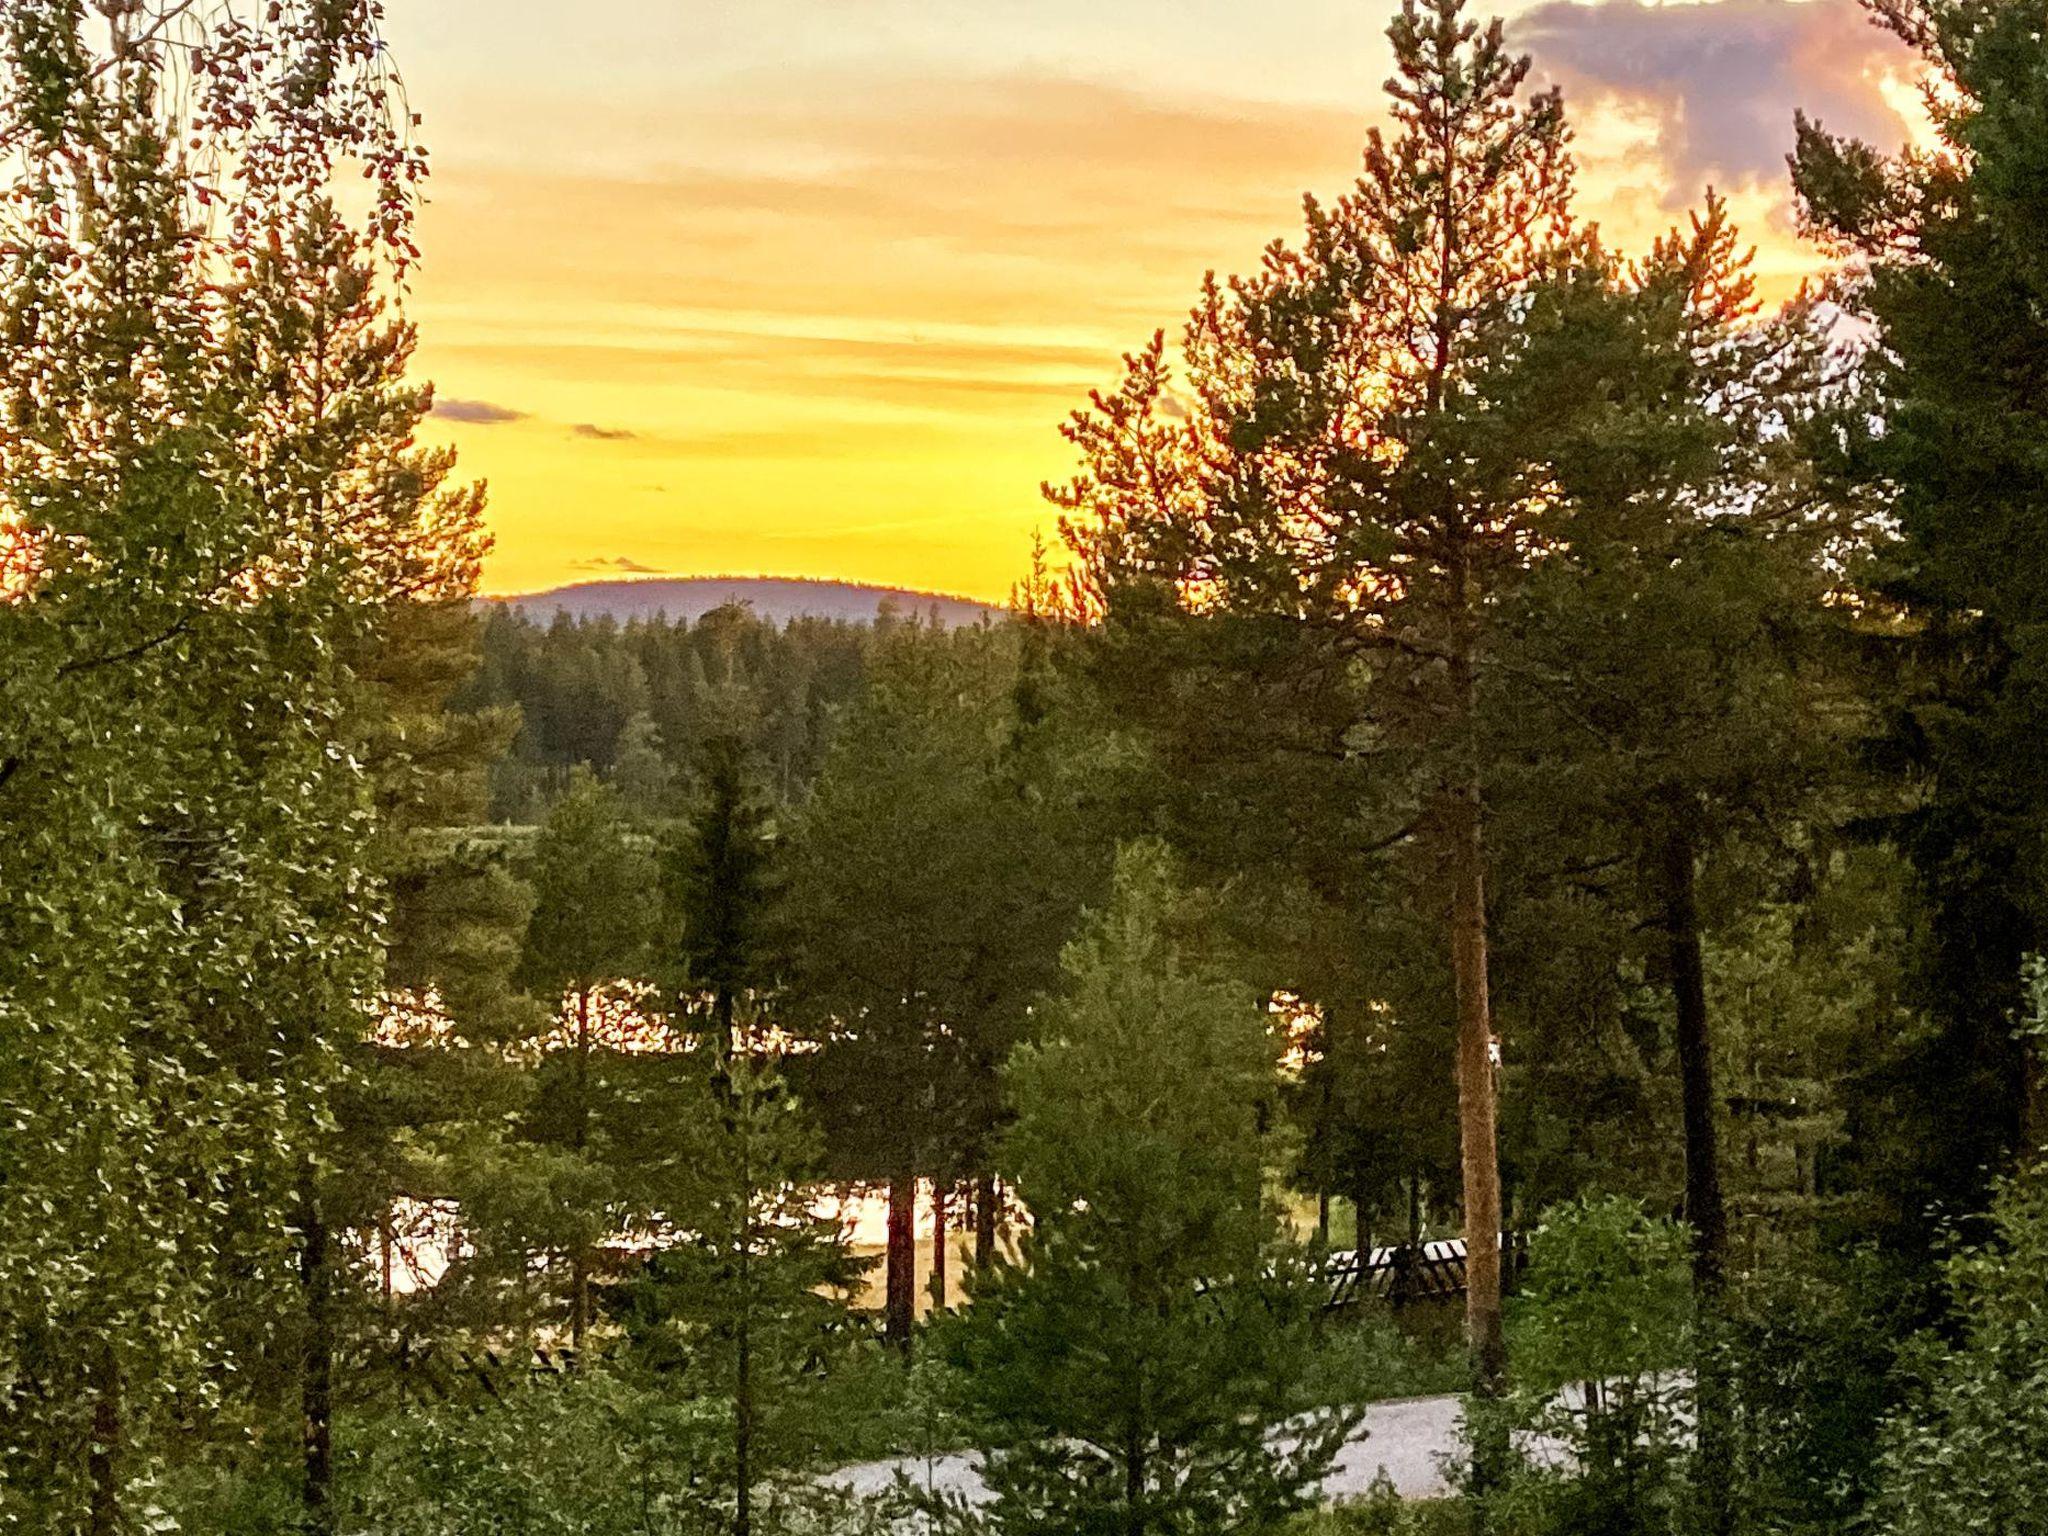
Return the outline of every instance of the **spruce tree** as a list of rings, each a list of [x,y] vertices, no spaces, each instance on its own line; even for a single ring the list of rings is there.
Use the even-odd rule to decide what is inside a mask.
[[[706,741],[699,753],[694,791],[687,816],[663,850],[661,871],[666,901],[664,947],[671,991],[684,1018],[708,1016],[712,1037],[722,1051],[731,1051],[736,1013],[776,987],[784,970],[779,905],[782,882],[769,807],[761,794],[750,752],[739,735],[723,731]]]
[[[803,1107],[789,1090],[751,1004],[736,1008],[725,1033],[699,1055],[705,1067],[670,1187],[675,1198],[664,1214],[665,1239],[642,1273],[621,1289],[622,1317],[638,1363],[681,1388],[730,1408],[729,1461],[719,1469],[718,1520],[738,1536],[755,1529],[757,1489],[773,1475],[803,1464],[817,1439],[812,1403],[822,1370],[858,1336],[848,1325],[844,1297],[864,1268],[849,1247],[850,1232],[841,1215],[821,1213],[816,1199],[821,1145]]]
[[[1112,899],[1065,953],[1065,985],[1048,1009],[1038,1041],[1021,1046],[1005,1075],[1016,1118],[1001,1142],[1000,1164],[1031,1216],[1014,1260],[1000,1260],[974,1283],[972,1304],[941,1334],[969,1410],[992,1426],[997,1446],[981,1458],[993,1503],[964,1522],[999,1532],[1153,1533],[1259,1531],[1310,1502],[1357,1417],[1349,1408],[1296,1413],[1296,1391],[1313,1356],[1321,1292],[1266,1188],[1279,1062],[1264,1010],[1246,989],[1208,973],[1187,947],[1193,914],[1156,845],[1133,845],[1119,856]]]
[[[1793,171],[1805,229],[1849,264],[1838,297],[1869,333],[1828,465],[1846,485],[1875,498],[1895,527],[1870,585],[1873,698],[1884,718],[1871,755],[1893,774],[1901,803],[1884,828],[1913,862],[1931,927],[1917,989],[1936,1026],[1860,1077],[1851,1094],[1860,1178],[1885,1204],[1877,1235],[1924,1266],[1932,1258],[1941,1219],[1983,1209],[1990,1180],[2043,1135],[2038,1062],[2012,1030],[2025,955],[2047,948],[2048,757],[2039,748],[2048,717],[2048,402],[2038,382],[2048,357],[2048,278],[2040,258],[2048,196],[2048,48],[2037,7],[1962,0],[1870,5],[1873,19],[1899,34],[1929,66],[1935,145],[1893,157],[1801,119]]]

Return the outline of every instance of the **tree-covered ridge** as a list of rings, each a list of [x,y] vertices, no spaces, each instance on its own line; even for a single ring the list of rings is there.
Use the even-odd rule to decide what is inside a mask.
[[[780,625],[798,617],[865,623],[885,614],[934,620],[951,626],[1000,619],[1003,607],[948,594],[816,578],[734,575],[677,577],[642,576],[619,580],[580,582],[550,590],[491,599],[493,603],[520,611],[543,623],[562,611],[583,620],[609,616],[621,622],[655,617],[694,622],[718,608],[739,604]]]
[[[536,823],[565,787],[573,769],[583,765],[616,784],[640,812],[660,815],[669,784],[688,773],[702,744],[734,728],[761,758],[777,799],[800,800],[822,764],[833,719],[859,691],[864,676],[868,625],[799,618],[781,626],[730,605],[691,622],[663,618],[577,621],[560,615],[541,625],[511,610],[493,608],[482,621],[482,663],[455,702],[459,709],[517,708],[521,727],[507,755],[492,768],[492,819]]]

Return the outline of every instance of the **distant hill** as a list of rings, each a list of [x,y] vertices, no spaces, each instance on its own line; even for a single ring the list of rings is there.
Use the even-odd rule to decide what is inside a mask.
[[[696,577],[595,581],[493,600],[543,622],[564,611],[579,619],[609,615],[618,620],[659,615],[692,621],[723,605],[736,602],[748,605],[758,617],[781,624],[799,616],[865,623],[873,621],[886,602],[903,615],[936,616],[946,626],[968,625],[1003,614],[999,607],[962,598],[899,589],[823,580],[757,577]]]

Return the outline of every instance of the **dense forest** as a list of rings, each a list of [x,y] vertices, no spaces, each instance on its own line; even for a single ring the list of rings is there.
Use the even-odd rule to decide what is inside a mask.
[[[432,402],[401,305],[426,163],[371,0],[88,6],[21,0],[0,25],[0,1533],[631,1536],[721,1532],[1483,1532],[1530,1536],[2048,1531],[2048,1098],[2048,29],[2034,0],[1873,2],[1929,72],[1936,142],[1896,159],[1800,118],[1791,193],[1828,278],[1769,310],[1716,195],[1647,251],[1614,251],[1575,213],[1568,106],[1464,0],[1406,0],[1389,31],[1396,71],[1356,183],[1146,342],[1069,419],[1056,548],[1034,553],[1001,620],[555,619],[478,603],[486,504],[418,434]],[[1383,1399],[1459,1393],[1465,1405],[1434,1497],[1332,1482]],[[1464,1239],[1455,1300],[1409,1296],[1429,1239]],[[1338,1307],[1335,1276],[1385,1249],[1392,1295]],[[914,1474],[938,1451],[969,1456],[978,1493]],[[883,1492],[841,1471],[877,1460],[904,1470]]]

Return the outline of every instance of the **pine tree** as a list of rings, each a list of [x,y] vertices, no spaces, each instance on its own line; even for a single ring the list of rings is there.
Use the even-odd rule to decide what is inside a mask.
[[[617,1095],[605,1069],[619,1048],[606,1016],[622,1006],[632,1009],[647,962],[655,875],[651,856],[631,832],[616,793],[586,774],[579,777],[539,832],[531,871],[534,905],[518,977],[533,993],[560,1000],[559,1024],[540,1044],[532,1101],[524,1115],[523,1136],[533,1150],[540,1209],[524,1212],[544,1246],[564,1254],[571,1269],[567,1316],[572,1344],[580,1348],[592,1318],[591,1272],[597,1245],[621,1227],[631,1201],[631,1180],[612,1155],[613,1131],[607,1112]]]
[[[1263,1010],[1247,990],[1206,973],[1184,947],[1192,915],[1157,846],[1135,845],[1119,856],[1112,899],[1065,954],[1066,987],[1050,1007],[1039,1041],[1021,1046],[1006,1075],[1017,1119],[1002,1141],[1001,1162],[1031,1216],[1014,1261],[1002,1260],[976,1282],[973,1302],[941,1335],[971,1411],[991,1424],[999,1447],[982,1456],[993,1504],[966,1520],[999,1532],[1255,1531],[1308,1504],[1357,1417],[1345,1408],[1295,1415],[1293,1394],[1314,1351],[1318,1288],[1265,1189],[1278,1060]]]
[[[1391,28],[1393,136],[1373,132],[1356,189],[1327,211],[1310,199],[1302,249],[1274,245],[1254,278],[1208,286],[1185,337],[1191,405],[1169,413],[1170,373],[1162,337],[1131,360],[1123,383],[1067,427],[1084,463],[1080,478],[1053,494],[1068,511],[1066,535],[1112,615],[1149,584],[1199,612],[1288,621],[1328,638],[1337,658],[1355,657],[1372,682],[1365,726],[1388,757],[1404,755],[1416,796],[1404,830],[1424,838],[1438,862],[1456,996],[1464,1216],[1469,1248],[1468,1326],[1478,1382],[1491,1390],[1504,1372],[1499,1283],[1500,1197],[1492,1004],[1489,999],[1484,780],[1477,711],[1491,609],[1521,575],[1546,495],[1542,445],[1555,425],[1540,417],[1508,421],[1486,396],[1488,378],[1515,349],[1522,300],[1569,257],[1570,162],[1561,100],[1553,91],[1517,103],[1530,66],[1507,50],[1499,21],[1483,28],[1466,18],[1462,0],[1407,0]]]
[[[1012,629],[954,631],[896,623],[879,626],[872,641],[867,692],[842,721],[811,799],[793,823],[787,926],[791,944],[791,1015],[821,1039],[823,1049],[798,1068],[845,1176],[890,1185],[889,1333],[907,1345],[915,1309],[913,1202],[922,1176],[952,1186],[987,1169],[990,1143],[1002,1113],[996,1075],[1012,1047],[1030,1032],[1033,1001],[1055,978],[1057,956],[1081,904],[1104,882],[1117,818],[1115,753],[1083,718],[1060,709],[1028,725],[1017,715],[1019,635]]]
[[[1714,1076],[1704,934],[1719,913],[1702,908],[1699,869],[1758,842],[1751,829],[1796,823],[1833,779],[1847,692],[1829,661],[1828,596],[1839,578],[1826,557],[1844,546],[1804,460],[1806,429],[1818,412],[1826,342],[1804,300],[1766,324],[1757,318],[1747,266],[1722,203],[1710,193],[1705,210],[1633,268],[1545,294],[1531,312],[1532,340],[1515,366],[1530,397],[1597,387],[1615,407],[1602,429],[1559,444],[1544,532],[1550,544],[1499,623],[1489,748],[1503,820],[1529,845],[1523,861],[1541,881],[1558,865],[1607,867],[1578,886],[1615,902],[1613,929],[1659,936],[1642,959],[1669,991],[1680,1091],[1686,1218],[1693,1230],[1695,1283],[1703,1315],[1717,1314],[1729,1260],[1719,1145],[1724,1106]],[[1709,1529],[1729,1528],[1726,1405],[1709,1348],[1699,1369],[1701,1488]]]
[[[995,921],[1001,890],[1000,848],[986,835],[1005,675],[996,637],[896,624],[877,628],[867,694],[843,722],[818,784],[797,825],[791,861],[789,930],[793,940],[792,1014],[823,1044],[803,1078],[845,1175],[887,1185],[890,1194],[885,1282],[887,1331],[892,1344],[908,1348],[915,1309],[914,1201],[919,1179],[953,1160],[959,1139],[961,1086],[967,1069],[961,1022],[992,994],[1012,953]]]
[[[821,1214],[815,1199],[820,1149],[815,1131],[782,1077],[775,1049],[763,1042],[759,1019],[748,1004],[731,1016],[732,1033],[711,1045],[675,1186],[679,1199],[664,1213],[670,1237],[621,1293],[622,1316],[638,1363],[690,1391],[730,1406],[730,1462],[719,1475],[733,1536],[751,1536],[758,1487],[777,1472],[802,1464],[817,1435],[809,1403],[821,1370],[857,1336],[847,1325],[844,1297],[865,1266],[851,1254],[849,1230],[840,1216]]]

